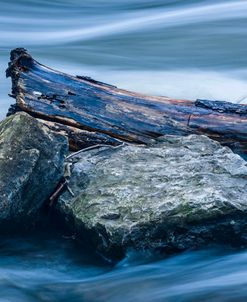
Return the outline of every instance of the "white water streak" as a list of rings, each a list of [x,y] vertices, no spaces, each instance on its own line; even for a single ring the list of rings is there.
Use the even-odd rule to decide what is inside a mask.
[[[78,40],[83,41],[106,36],[132,32],[145,29],[150,29],[156,27],[162,27],[163,29],[176,26],[188,25],[189,24],[224,20],[226,19],[245,18],[247,14],[247,1],[243,0],[244,1],[234,1],[226,3],[220,3],[207,5],[193,6],[185,8],[156,10],[140,11],[137,13],[120,14],[109,17],[110,21],[96,26],[83,26],[80,28],[77,27],[73,29],[66,30],[62,27],[61,30],[51,30],[47,31],[37,30],[33,31],[27,30],[24,31],[20,30],[14,32],[12,31],[0,30],[0,39],[2,43],[9,45],[23,43],[26,45],[31,44],[41,44],[46,43],[53,44],[76,41]],[[72,19],[71,23],[78,21]]]

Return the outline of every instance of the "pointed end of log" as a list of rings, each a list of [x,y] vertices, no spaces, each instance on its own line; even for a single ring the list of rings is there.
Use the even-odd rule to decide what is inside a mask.
[[[17,59],[21,56],[23,55],[27,55],[31,56],[28,53],[27,49],[23,48],[16,48],[12,50],[11,50],[10,54],[10,58],[11,62],[16,60]]]
[[[15,48],[17,49],[13,49],[10,53],[10,61],[8,65],[8,67],[6,71],[6,77],[12,77],[14,71],[15,72],[24,71],[26,68],[26,70],[30,69],[33,65],[34,60],[33,59],[32,57],[25,48]]]
[[[25,48],[15,48],[17,49],[13,49],[10,53],[10,62],[8,63],[8,67],[6,70],[6,78],[11,77],[12,83],[12,91],[11,96],[15,98],[16,100],[16,104],[10,108],[9,112],[6,114],[8,115],[12,114],[20,110],[25,103],[24,100],[24,95],[22,85],[20,79],[20,74],[23,72],[27,72],[32,68],[34,64],[34,60],[32,57]],[[13,112],[13,108],[15,108],[14,110]]]

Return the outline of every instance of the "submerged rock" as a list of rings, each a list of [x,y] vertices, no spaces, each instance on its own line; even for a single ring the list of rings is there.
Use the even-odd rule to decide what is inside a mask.
[[[204,136],[191,135],[186,137],[166,136],[159,144],[152,147],[130,146],[123,146],[116,149],[105,147],[95,150],[84,152],[74,157],[71,180],[69,185],[72,192],[65,192],[60,198],[57,206],[60,212],[66,216],[68,223],[84,242],[96,248],[99,253],[112,258],[121,258],[129,248],[162,250],[169,253],[216,243],[236,245],[246,244],[247,240],[247,163],[228,148],[223,147],[218,143]]]
[[[63,168],[64,158],[68,148],[66,139],[62,136],[51,131],[43,124],[25,113],[18,113],[7,118],[0,123],[0,225],[7,224],[11,227],[15,227],[21,223],[23,227],[30,222],[34,222],[35,216],[46,199],[52,194],[63,174]]]

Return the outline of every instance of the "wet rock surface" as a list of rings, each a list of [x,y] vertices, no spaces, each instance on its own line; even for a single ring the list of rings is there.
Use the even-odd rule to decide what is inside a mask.
[[[0,123],[0,219],[0,225],[5,224],[11,228],[20,227],[25,227],[30,223],[34,223],[38,211],[46,200],[54,191],[63,174],[63,168],[64,158],[68,148],[67,140],[62,136],[51,131],[43,124],[25,113],[18,113],[7,118]]]
[[[60,197],[57,207],[66,218],[69,225],[85,243],[89,243],[100,253],[111,258],[121,258],[128,248],[161,250],[169,253],[216,243],[236,245],[246,244],[247,226],[246,222],[247,200],[247,163],[228,148],[223,147],[218,143],[204,136],[191,135],[187,137],[166,136],[160,143],[152,147],[131,146],[127,145],[115,149],[106,147],[81,153],[73,158],[72,173],[69,186],[71,190],[66,192]]]

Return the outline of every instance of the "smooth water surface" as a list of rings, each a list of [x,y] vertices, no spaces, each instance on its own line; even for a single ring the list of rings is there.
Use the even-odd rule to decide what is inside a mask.
[[[12,100],[7,95],[10,91],[10,80],[4,77],[11,48],[26,47],[37,60],[54,68],[74,74],[86,75],[128,89],[150,94],[192,99],[200,98],[219,99],[247,103],[247,29],[247,0],[241,0],[100,0],[0,0],[0,120],[4,117]],[[157,301],[161,302],[224,301],[247,301],[247,252],[234,252],[211,251],[191,252],[165,259],[150,259],[143,256],[131,254],[116,267],[101,261],[94,255],[89,255],[84,247],[78,249],[73,240],[46,233],[22,238],[0,239],[0,301],[59,301],[112,302],[125,301],[142,302]]]

